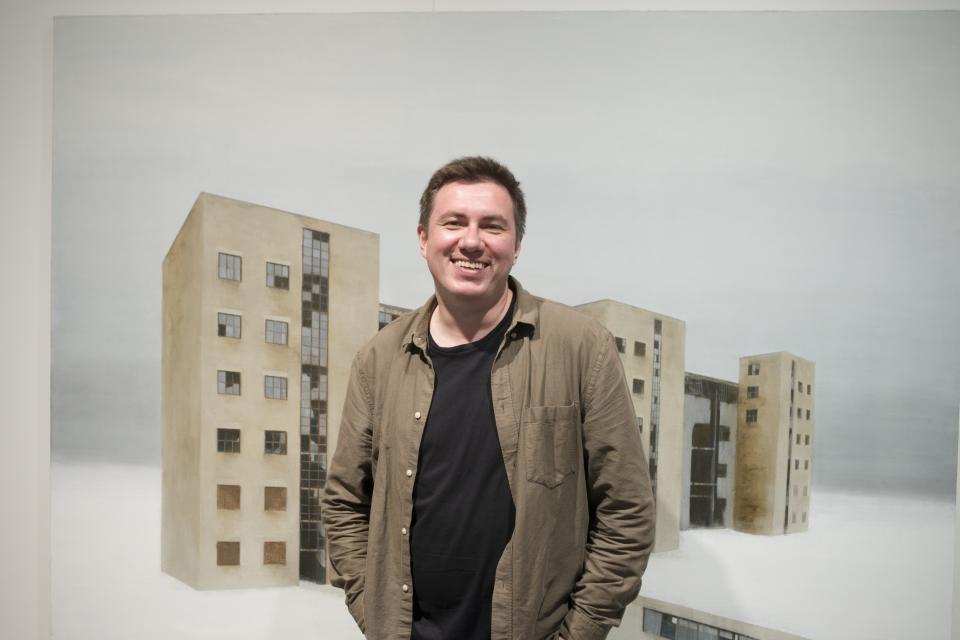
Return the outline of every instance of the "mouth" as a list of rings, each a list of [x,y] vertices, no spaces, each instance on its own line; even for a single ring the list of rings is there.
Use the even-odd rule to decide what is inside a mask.
[[[480,271],[488,266],[487,264],[480,262],[464,260],[453,260],[453,264],[459,268],[469,271],[476,272]]]

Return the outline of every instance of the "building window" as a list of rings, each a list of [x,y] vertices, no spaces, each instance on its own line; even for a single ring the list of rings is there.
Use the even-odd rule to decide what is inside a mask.
[[[757,363],[748,363],[748,375],[759,375],[760,369],[760,365]]]
[[[240,372],[218,370],[218,393],[226,395],[240,395],[241,385],[241,377]]]
[[[798,389],[797,389],[799,393],[803,393],[803,383],[799,381],[798,382]]]
[[[799,470],[799,459],[796,459],[794,460],[795,464],[795,470]]]
[[[274,399],[287,399],[287,377],[264,375],[264,397]]]
[[[615,337],[616,348],[619,353],[625,353],[625,339],[621,337]]]
[[[286,545],[284,541],[265,541],[263,549],[263,563],[266,565],[286,565]]]
[[[239,566],[240,562],[240,543],[237,541],[217,541],[217,566]]]
[[[270,454],[285,455],[287,452],[287,433],[284,431],[268,430],[265,433],[265,453]]]
[[[796,524],[797,520],[796,516],[796,512],[793,512],[792,515],[792,524]]]
[[[217,428],[217,452],[240,453],[240,439],[241,437],[239,429],[225,428]]]
[[[220,252],[219,257],[218,272],[221,279],[241,281],[241,257]]]
[[[800,445],[801,441],[801,434],[798,433],[796,436],[796,444],[799,445]]]
[[[807,517],[807,512],[802,512],[802,516],[801,519],[803,523],[806,523]]]
[[[806,419],[809,420],[810,420],[810,413],[811,413],[809,409],[807,409],[806,412]]]
[[[804,461],[804,470],[808,470],[809,468],[809,460],[807,459],[805,460]]]
[[[809,435],[805,435],[805,445],[809,445],[810,443],[810,437]]]
[[[264,493],[264,509],[268,511],[282,511],[286,510],[287,500],[287,491],[286,487],[280,487],[266,486]]]
[[[798,419],[802,417],[802,412],[801,408],[798,407],[797,410],[797,417]]]
[[[289,266],[268,262],[266,264],[266,286],[274,288],[289,289]]]
[[[632,379],[632,389],[633,393],[637,394],[642,395],[644,391],[644,380],[636,378]]]
[[[747,398],[758,398],[759,394],[759,386],[747,386]]]
[[[811,395],[812,391],[812,386],[809,384],[807,384],[807,395]]]
[[[224,337],[237,338],[241,338],[241,316],[233,314],[218,312],[218,336]]]
[[[240,485],[227,485],[217,484],[217,508],[227,510],[240,510]]]
[[[726,442],[730,441],[731,430],[729,426],[721,425],[720,424],[719,429],[718,440],[722,442]]]
[[[288,322],[267,319],[265,329],[266,342],[274,344],[283,345],[288,344]]]
[[[746,412],[746,423],[756,423],[758,420],[758,409],[748,409]]]
[[[643,429],[643,417],[641,416],[639,417],[638,418],[638,428],[641,433],[642,433]]]
[[[634,343],[634,356],[645,356],[646,346],[644,342],[636,341]]]
[[[727,464],[723,463],[717,463],[716,476],[718,478],[727,478]]]

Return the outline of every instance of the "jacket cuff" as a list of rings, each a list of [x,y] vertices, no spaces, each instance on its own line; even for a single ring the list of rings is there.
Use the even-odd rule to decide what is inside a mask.
[[[571,607],[565,617],[562,624],[560,635],[566,640],[605,640],[610,630],[609,626],[601,625],[574,607]]]

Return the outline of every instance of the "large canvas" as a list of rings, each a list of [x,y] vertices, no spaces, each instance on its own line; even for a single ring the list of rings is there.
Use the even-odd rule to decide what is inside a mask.
[[[681,530],[677,549],[653,555],[641,594],[650,598],[808,638],[948,638],[950,626],[956,472],[960,301],[960,120],[960,15],[952,13],[621,13],[611,12],[120,18],[61,18],[55,24],[52,368],[53,374],[52,621],[55,638],[358,638],[337,590],[312,584],[264,589],[197,591],[160,571],[160,466],[161,263],[200,192],[209,192],[379,234],[379,300],[406,308],[420,305],[433,289],[414,242],[418,197],[432,169],[453,157],[480,152],[511,166],[526,190],[530,216],[516,275],[530,291],[571,305],[610,298],[685,322],[685,370],[737,382],[741,355],[788,351],[816,363],[817,397],[809,531],[765,537],[723,529]]]

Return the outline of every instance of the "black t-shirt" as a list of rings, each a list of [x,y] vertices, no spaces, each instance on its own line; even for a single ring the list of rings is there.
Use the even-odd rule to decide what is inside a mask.
[[[490,640],[492,599],[497,564],[514,530],[515,512],[501,452],[492,405],[490,378],[493,363],[512,316],[513,302],[509,311],[493,331],[478,341],[449,348],[439,347],[430,337],[428,350],[435,373],[435,388],[420,446],[417,480],[414,489],[410,544],[414,610],[411,640]]]

